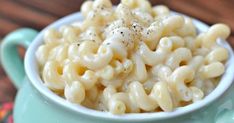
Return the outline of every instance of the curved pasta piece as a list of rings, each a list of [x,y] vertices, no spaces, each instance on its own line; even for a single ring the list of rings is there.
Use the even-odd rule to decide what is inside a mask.
[[[147,95],[141,83],[137,81],[133,82],[132,81],[130,85],[129,86],[129,90],[130,92],[128,93],[132,94],[130,95],[134,97],[138,106],[139,107],[144,110],[147,111],[151,111],[158,107],[158,105],[156,101],[155,101]]]
[[[157,5],[153,7],[153,13],[156,18],[160,16],[165,16],[169,15],[170,11],[168,7],[164,5]]]
[[[133,72],[136,78],[136,80],[141,81],[139,82],[144,82],[147,78],[148,76],[145,64],[142,59],[138,54],[134,54],[132,57],[133,63],[134,63]]]
[[[137,10],[133,10],[133,14],[136,19],[143,25],[146,26],[150,26],[148,25],[154,21],[154,20],[150,13],[145,12],[139,9],[135,9]]]
[[[225,66],[220,62],[215,62],[211,63],[207,65],[201,67],[199,71],[204,78],[214,78],[219,76],[223,74],[225,69]]]
[[[111,86],[107,86],[103,91],[103,95],[105,102],[109,102],[108,101],[111,97],[111,96],[117,92],[116,88],[113,87],[115,86],[109,85]]]
[[[152,23],[148,28],[144,28],[144,29],[141,33],[142,37],[142,41],[146,43],[149,47],[151,50],[155,49],[159,41],[162,36],[163,30],[163,23],[160,21],[156,21]]]
[[[133,64],[131,60],[126,59],[122,61],[121,62],[117,60],[115,60],[111,62],[110,61],[110,65],[108,65],[105,67],[96,71],[96,75],[101,79],[99,79],[101,84],[105,86],[112,85],[115,87],[120,87],[124,81],[123,79],[131,72],[133,68]]]
[[[108,64],[111,60],[113,56],[113,54],[112,50],[109,46],[103,45],[101,45],[98,49],[98,45],[95,43],[91,41],[85,41],[80,44],[79,51],[80,60],[83,65],[92,70],[96,70],[102,68]],[[96,54],[94,53],[97,52]]]
[[[161,109],[168,112],[168,111],[172,111],[173,109],[173,104],[172,97],[169,95],[171,95],[169,89],[168,91],[168,86],[166,82],[157,82],[153,87],[153,88],[149,96],[156,101],[157,101],[158,104]]]
[[[98,29],[96,28],[98,27],[89,27],[86,31],[80,34],[79,39],[80,41],[84,41],[89,40],[95,42],[95,43],[100,44],[102,43],[101,36],[99,35],[100,33]]]
[[[124,67],[122,62],[121,64],[121,61],[117,60],[113,60],[110,64],[114,70],[116,74],[117,75],[124,71]]]
[[[206,31],[204,38],[203,36],[202,45],[203,47],[207,47],[209,48],[214,45],[215,41],[216,43],[217,38],[221,38],[225,40],[230,34],[231,33],[231,29],[226,25],[221,23],[213,25],[212,25],[207,32]]]
[[[110,47],[112,47],[111,48],[113,52],[114,58],[122,60],[127,58],[127,52],[133,49],[134,47],[135,42],[137,41],[135,37],[134,36],[134,32],[128,28],[124,27],[120,27],[111,31],[109,35],[108,33],[107,39],[102,43],[104,44]]]
[[[63,76],[64,80],[68,83],[66,84],[72,84],[73,81],[80,81],[84,87],[86,91],[87,90],[88,90],[92,88],[96,83],[98,78],[97,77],[93,71],[89,70],[83,66],[78,63],[72,62],[70,62],[64,66],[63,72]]]
[[[160,65],[153,66],[152,71],[153,75],[159,78],[161,82],[162,81],[168,82],[168,78],[172,73],[172,72],[171,68],[165,65],[160,64]]]
[[[58,31],[53,28],[51,28],[46,30],[45,29],[43,40],[44,38],[44,42],[49,44],[50,43],[55,43],[60,42],[60,39],[62,36]]]
[[[124,59],[126,58],[128,54],[127,55],[127,50],[125,46],[124,47],[123,43],[119,42],[119,38],[117,37],[112,37],[107,39],[102,43],[104,44],[110,47],[111,47],[111,48],[113,52],[113,57],[116,59]]]
[[[199,89],[203,92],[204,96],[208,95],[209,93],[213,91],[215,87],[214,80],[210,79],[205,79],[200,77],[198,78],[199,77],[195,78],[191,83],[191,86],[189,87],[197,87],[195,88]],[[196,100],[197,102],[197,98],[199,100],[202,94],[201,91],[200,93],[198,89],[199,94],[198,92],[198,94],[196,98],[195,99],[194,101],[194,94],[193,97],[194,102]]]
[[[128,25],[130,25],[131,21],[132,19],[133,21],[133,17],[134,18],[132,13],[129,7],[121,3],[117,6],[117,7],[115,11],[115,13],[118,19],[120,19],[124,20],[124,22]]]
[[[227,60],[228,56],[228,53],[227,49],[226,49],[222,47],[219,47],[215,48],[211,51],[210,52],[205,58],[206,63],[209,63],[207,64],[214,62],[221,62]]]
[[[51,50],[49,53],[48,60],[55,60],[61,62],[65,60],[67,58],[68,54],[68,46],[69,46],[66,42],[65,44],[61,44],[57,46],[52,49]]]
[[[105,89],[104,90],[103,94],[105,99],[108,103],[107,105],[110,112],[114,113],[115,114],[122,114],[128,112],[139,112],[140,110],[141,109],[145,111],[152,111],[156,109],[159,105],[164,111],[172,111],[173,109],[173,103],[168,89],[168,85],[164,82],[157,82],[154,86],[152,90],[149,95],[147,95],[141,83],[137,81],[133,82],[129,85],[129,93],[117,92],[116,93],[116,89],[111,86],[109,86]]]
[[[87,17],[88,13],[92,10],[93,10],[93,1],[86,1],[81,5],[81,9],[80,10],[83,16],[86,17]]]
[[[111,32],[116,29],[120,27],[127,27],[126,23],[124,23],[124,20],[119,19],[115,21],[110,24],[109,24],[107,28],[105,28],[104,33],[104,37],[106,38],[111,35]]]
[[[144,61],[145,64],[150,65],[152,66],[160,63],[164,61],[171,50],[172,48],[172,42],[167,38],[162,38],[159,43],[159,45],[156,51],[151,51],[144,42],[140,42],[139,51],[140,56],[141,56]]]
[[[45,65],[46,61],[47,62],[49,55],[49,53],[53,47],[54,48],[57,44],[55,42],[54,44],[52,43],[48,44],[46,44],[39,46],[39,47],[36,52],[36,56],[38,64],[41,66]]]
[[[108,110],[114,114],[121,114],[125,113],[127,109],[126,104],[130,103],[129,102],[128,95],[124,93],[117,93],[116,89],[112,86],[108,86],[104,89],[103,94],[103,96],[106,103],[105,105],[107,106]]]
[[[176,82],[181,82],[185,83],[190,82],[193,80],[194,76],[194,71],[191,67],[187,66],[182,66],[177,68],[176,68],[171,75],[171,78],[174,80],[180,80],[182,81],[178,81]]]
[[[177,29],[182,28],[182,26],[183,26],[185,22],[184,17],[183,17],[179,15],[171,15],[163,17],[162,24],[163,22],[163,28],[164,26],[163,32],[164,34],[168,34],[173,31]]]
[[[190,101],[192,98],[192,94],[191,90],[187,87],[185,83],[191,82],[193,79],[195,74],[193,69],[191,67],[187,66],[182,66],[180,67],[175,69],[171,75],[170,75],[169,79],[169,83],[170,87],[174,90],[183,101]]]
[[[159,19],[158,19],[154,22],[147,28],[142,32],[142,40],[149,46],[151,50],[155,49],[161,37],[165,36],[165,35],[169,34],[175,30],[176,29],[181,28],[184,23],[184,20],[182,16],[176,15],[169,15],[171,16],[166,16]]]
[[[129,93],[135,98],[136,102],[139,107],[140,108],[146,111],[151,111],[155,110],[158,106],[164,110],[165,111],[172,111],[173,109],[173,103],[170,94],[169,90],[167,89],[168,87],[166,83],[164,82],[159,82],[155,83],[155,84],[149,95],[147,95],[141,83],[136,81],[134,82],[132,82],[129,86],[130,91]]]
[[[192,58],[192,54],[190,50],[186,48],[179,48],[177,49],[169,55],[165,63],[167,65],[172,69],[174,70],[174,69],[179,67],[181,63],[183,63],[187,64]]]
[[[121,61],[117,60],[112,61],[110,64],[115,72],[116,75],[123,74],[127,75],[128,74],[132,71],[133,67],[133,62],[132,61],[128,59],[125,59]]]
[[[128,93],[119,92],[114,94],[113,94],[109,100],[108,101],[108,105],[109,111],[114,113],[115,115],[115,113],[122,114],[126,112],[139,112],[139,108],[133,106],[136,106],[131,101],[129,96]]]
[[[68,84],[65,86],[64,93],[65,98],[71,102],[74,103],[80,104],[85,98],[85,89],[82,84],[78,81],[73,81],[71,85],[68,85]]]
[[[188,17],[184,17],[184,25],[182,26],[183,27],[177,30],[176,31],[177,34],[183,37],[188,36],[194,36],[192,37],[196,36],[196,28],[193,23],[191,18]]]
[[[80,60],[79,53],[78,49],[79,49],[80,42],[76,43],[73,43],[69,45],[68,50],[68,58],[73,61],[79,62]]]
[[[129,51],[130,50],[134,48],[134,45],[137,39],[136,39],[134,35],[136,33],[134,32],[128,28],[126,27],[121,27],[117,28],[111,31],[109,35],[107,37],[107,41],[109,37],[111,39],[113,39],[108,42],[111,43],[114,41],[117,42],[122,43],[122,44],[125,48],[125,49]],[[113,40],[114,39],[116,40]]]
[[[178,48],[183,47],[185,46],[185,42],[184,39],[180,38],[182,37],[176,36],[172,36],[168,37],[169,39],[172,43],[172,50],[174,50]]]
[[[61,26],[63,27],[59,27],[61,28],[59,29],[63,36],[63,39],[61,39],[65,42],[67,42],[71,43],[76,42],[79,38],[79,36],[81,32],[80,28],[76,26],[77,27],[73,26]]]
[[[112,66],[108,65],[103,68],[97,71],[96,74],[98,76],[102,79],[106,80],[110,80],[114,78],[115,74],[115,71]]]
[[[62,77],[63,72],[63,68],[62,67],[59,63],[60,62],[54,61],[47,61],[45,65],[43,70],[42,77],[43,77],[44,83],[47,87],[53,90],[63,90],[65,86],[65,82]]]
[[[82,23],[81,28],[83,31],[90,27],[98,27],[103,26],[107,24],[107,22],[113,21],[114,20],[114,16],[112,6],[112,4],[107,3],[111,1],[108,0],[98,0],[93,2],[87,2],[83,8],[81,6],[81,11],[82,13],[85,17],[83,22]],[[102,3],[103,2],[105,3]],[[88,7],[90,8],[87,8]]]
[[[108,101],[108,107],[110,112],[114,114],[124,114],[126,110],[126,107],[124,102],[119,100],[114,99],[110,99],[110,101]],[[122,97],[123,99],[121,100],[126,100],[126,98]],[[114,97],[116,97],[115,95]]]

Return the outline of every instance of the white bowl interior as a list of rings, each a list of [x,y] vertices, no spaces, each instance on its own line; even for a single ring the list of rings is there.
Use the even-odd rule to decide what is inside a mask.
[[[187,106],[178,108],[176,109],[172,112],[167,112],[145,113],[135,113],[120,115],[114,115],[110,113],[93,110],[82,106],[81,105],[73,104],[58,96],[46,87],[43,84],[43,82],[39,75],[38,67],[37,64],[35,56],[35,51],[43,42],[43,35],[45,31],[49,28],[54,27],[52,28],[57,28],[63,25],[69,24],[76,21],[81,21],[82,19],[82,15],[78,12],[73,14],[72,14],[65,17],[53,23],[41,31],[38,35],[34,40],[27,51],[25,58],[25,69],[28,77],[32,84],[40,93],[51,101],[74,112],[75,113],[81,113],[89,116],[102,118],[109,119],[128,120],[135,121],[151,119],[162,119],[169,118],[188,113],[201,108],[207,105],[213,101],[221,96],[228,88],[232,83],[233,79],[234,71],[234,57],[232,49],[229,44],[225,41],[223,41],[219,40],[219,44],[223,46],[228,49],[229,53],[229,58],[226,64],[226,71],[222,77],[220,83],[212,93],[205,97],[205,99]],[[196,26],[198,31],[201,32],[205,31],[209,28],[208,27],[207,25],[199,21],[194,19],[193,21]],[[172,13],[175,14],[179,14],[177,13]]]

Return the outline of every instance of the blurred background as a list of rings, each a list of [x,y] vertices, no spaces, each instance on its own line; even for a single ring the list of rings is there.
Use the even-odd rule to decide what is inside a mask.
[[[35,29],[40,30],[56,20],[65,16],[71,13],[78,12],[83,1],[84,0],[0,0],[0,40],[8,33],[18,28],[23,27],[30,27]],[[172,10],[183,13],[198,19],[210,25],[220,22],[228,24],[232,29],[232,34],[228,40],[234,48],[234,17],[233,10],[234,0],[150,0],[152,5],[163,4],[168,6]],[[13,86],[1,67],[0,68],[0,104],[5,102],[9,102],[13,101],[16,93],[16,89]],[[118,4],[120,0],[112,0],[113,4]],[[23,57],[24,50],[20,47],[20,51]]]

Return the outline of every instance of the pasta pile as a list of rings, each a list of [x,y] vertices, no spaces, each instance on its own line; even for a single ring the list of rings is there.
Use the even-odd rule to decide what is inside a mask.
[[[110,0],[96,0],[94,1],[85,1],[81,8],[81,12],[84,18],[83,22],[75,22],[71,24],[62,26],[58,29],[48,29],[44,35],[44,43],[37,50],[36,55],[38,63],[45,86],[72,103],[80,104],[89,108],[104,111],[108,111],[115,114],[153,112],[164,111],[169,112],[178,107],[182,107],[203,99],[207,95],[215,88],[219,81],[220,76],[224,73],[225,69],[224,64],[228,57],[228,51],[224,48],[216,43],[217,38],[226,39],[230,33],[229,27],[224,24],[216,24],[210,27],[208,31],[203,33],[197,34],[195,26],[190,18],[179,15],[171,15],[169,10],[166,6],[160,5],[152,7],[147,0],[122,0],[118,7],[113,7]]]

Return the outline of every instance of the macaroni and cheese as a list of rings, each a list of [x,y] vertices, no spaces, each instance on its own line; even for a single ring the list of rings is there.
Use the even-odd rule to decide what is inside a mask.
[[[85,1],[81,8],[81,13],[85,19],[81,22],[75,22],[71,24],[62,26],[58,29],[48,29],[44,35],[44,43],[36,50],[36,56],[41,73],[42,78],[45,86],[72,103],[83,105],[90,108],[102,111],[108,111],[114,114],[154,112],[164,111],[169,112],[174,110],[175,108],[185,106],[203,99],[207,95],[215,88],[221,75],[225,72],[224,62],[228,59],[228,51],[216,43],[217,38],[225,39],[230,35],[230,30],[228,26],[224,24],[216,24],[210,27],[207,32],[202,32],[198,34],[191,18],[180,15],[171,14],[169,9],[163,5],[151,6],[148,0],[122,0],[118,7],[113,7],[110,0],[96,0],[94,1]]]

